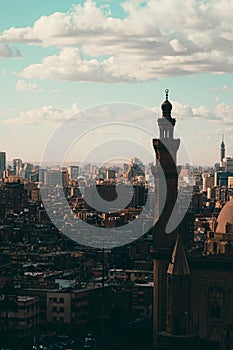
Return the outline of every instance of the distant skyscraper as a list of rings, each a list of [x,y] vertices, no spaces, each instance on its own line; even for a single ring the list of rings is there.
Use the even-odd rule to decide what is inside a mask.
[[[116,177],[116,171],[113,169],[107,169],[106,172],[106,179],[109,180],[114,180]]]
[[[32,172],[33,168],[33,164],[28,163],[24,163],[23,166],[22,172],[22,176],[28,179],[29,179],[30,176]]]
[[[6,169],[6,153],[4,152],[0,152],[0,178],[3,178],[4,174],[4,172]]]
[[[48,186],[52,186],[61,185],[62,183],[62,172],[59,170],[50,170],[44,173],[44,184]]]
[[[79,166],[69,166],[67,169],[69,177],[69,178],[71,181],[75,181],[78,178],[79,174]]]
[[[225,145],[224,140],[224,136],[222,133],[222,140],[220,148],[220,161],[222,164],[224,157],[225,159]]]
[[[224,161],[225,165],[225,171],[228,172],[233,172],[233,157],[227,157],[226,159],[225,157],[225,163]]]
[[[13,162],[14,175],[19,176],[21,175],[22,169],[22,164],[23,164],[22,160],[18,158],[19,159],[13,159],[12,164]]]

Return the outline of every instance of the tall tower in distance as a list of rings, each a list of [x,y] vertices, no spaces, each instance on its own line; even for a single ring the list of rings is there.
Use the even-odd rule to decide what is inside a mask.
[[[222,134],[222,140],[220,148],[220,165],[222,166],[223,159],[225,158],[225,147],[224,138],[224,134]]]

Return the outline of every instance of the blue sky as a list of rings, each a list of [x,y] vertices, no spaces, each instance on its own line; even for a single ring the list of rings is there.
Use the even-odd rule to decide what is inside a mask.
[[[136,124],[157,135],[156,121],[160,114],[160,105],[164,98],[164,89],[170,88],[170,99],[173,104],[173,115],[177,120],[176,130],[190,156],[192,164],[211,165],[219,160],[219,148],[222,134],[224,132],[228,156],[233,156],[233,85],[232,81],[233,51],[233,13],[231,9],[232,1],[173,0],[83,1],[66,0],[39,2],[35,0],[9,0],[0,2],[0,74],[1,96],[0,110],[1,126],[1,137],[0,148],[7,152],[7,160],[20,156],[23,160],[40,161],[44,147],[54,132],[65,119],[83,109],[103,104],[118,102],[141,105],[154,111],[154,117],[143,119]],[[96,125],[109,122],[109,116],[105,117],[98,115],[95,121]],[[85,125],[86,129],[93,127],[93,119]],[[117,122],[119,116],[113,116],[111,120]],[[102,129],[103,142],[107,131]],[[99,143],[101,137],[93,135]],[[188,160],[180,158],[180,163]],[[141,136],[135,132],[135,138]]]

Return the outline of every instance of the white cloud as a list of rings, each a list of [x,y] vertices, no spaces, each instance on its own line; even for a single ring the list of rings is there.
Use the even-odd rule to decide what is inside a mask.
[[[23,71],[23,76],[31,78],[39,78],[38,69],[41,74],[40,79],[52,78],[50,79],[117,82],[132,81],[141,81],[168,76],[194,74],[202,72],[221,73],[231,73],[233,61],[232,54],[233,29],[232,25],[233,17],[233,11],[229,11],[231,1],[227,0],[221,2],[214,0],[208,2],[192,0],[163,0],[159,2],[152,0],[143,1],[129,0],[124,2],[122,6],[125,12],[125,18],[115,18],[104,8],[100,8],[91,0],[86,0],[83,5],[77,4],[68,13],[56,12],[49,16],[43,16],[36,21],[32,27],[18,28],[13,27],[0,33],[0,41],[4,43],[26,43],[30,45],[54,46],[62,48],[60,54],[47,57],[39,64],[35,64],[28,67]],[[79,51],[83,53],[83,58],[88,54],[89,59],[81,58]]]
[[[212,108],[208,109],[208,108],[204,106],[200,106],[197,108],[193,108],[193,113],[194,117],[207,119],[211,121],[213,121],[217,123],[228,124],[230,125],[233,124],[233,118],[232,120],[233,112],[233,105],[228,105],[224,103],[218,103]]]
[[[33,83],[27,82],[24,80],[19,80],[16,84],[16,89],[20,91],[24,91],[39,92],[43,91],[42,89],[38,87],[38,85]]]
[[[187,49],[178,39],[175,39],[171,40],[169,44],[170,44],[174,51],[175,52],[183,52],[187,51]]]
[[[153,108],[140,109],[136,110],[132,107],[132,111],[130,108],[121,110],[121,103],[119,106],[119,111],[115,111],[111,109],[111,106],[100,106],[95,109],[91,109],[80,111],[76,103],[75,103],[69,108],[64,110],[55,108],[51,106],[45,106],[22,112],[18,112],[18,117],[3,120],[3,124],[18,124],[37,125],[46,122],[60,123],[68,119],[79,112],[79,115],[85,128],[89,126],[91,128],[100,124],[116,122],[130,123],[133,121],[133,125],[138,125],[146,128],[154,126],[155,118],[161,117],[161,108],[157,106]],[[232,117],[233,113],[233,105],[228,105],[224,103],[218,103],[212,108],[208,108],[202,105],[194,108],[188,105],[180,103],[179,101],[172,101],[173,108],[172,111],[172,117],[178,120],[189,120],[194,119],[207,120],[224,125],[233,125],[233,121]]]
[[[57,123],[62,122],[73,115],[79,111],[78,107],[76,103],[74,103],[71,107],[70,109],[65,110],[57,109],[51,106],[45,106],[19,113],[18,117],[14,118],[8,119],[3,120],[3,123],[13,125],[17,124],[38,125],[44,122],[53,122]]]
[[[213,90],[217,91],[228,92],[232,93],[233,92],[233,88],[225,84],[226,85],[224,85],[219,88],[213,88]]]
[[[0,41],[0,58],[17,57],[21,57],[21,53],[14,45],[10,45],[6,43],[2,42],[2,44]]]
[[[150,78],[149,72],[147,71],[139,64],[137,70],[135,69],[137,64],[132,64],[132,61],[124,62],[115,57],[110,57],[101,61],[94,58],[89,60],[86,60],[82,58],[78,49],[69,47],[62,50],[59,55],[50,56],[44,58],[41,64],[34,64],[25,68],[21,74],[22,77],[29,79],[33,78],[40,79],[48,79],[80,81],[117,82],[143,80]]]

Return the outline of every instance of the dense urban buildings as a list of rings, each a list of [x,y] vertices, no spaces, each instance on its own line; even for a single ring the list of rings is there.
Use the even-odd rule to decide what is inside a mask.
[[[233,335],[233,186],[232,158],[226,157],[223,139],[220,148],[220,162],[213,167],[194,167],[188,164],[177,166],[176,161],[180,140],[173,137],[176,120],[172,117],[172,107],[166,90],[166,98],[162,105],[162,115],[158,119],[160,136],[153,141],[157,164],[144,164],[136,156],[128,163],[116,164],[106,167],[95,164],[68,164],[64,167],[49,165],[40,167],[17,158],[6,164],[6,153],[1,151],[0,218],[0,346],[10,349],[97,349],[202,349],[231,350]],[[113,249],[95,249],[72,241],[56,228],[47,213],[41,198],[41,190],[49,194],[52,211],[60,213],[64,227],[72,226],[68,219],[70,215],[94,227],[112,229],[126,225],[139,217],[148,203],[148,221],[156,217],[158,222],[139,239],[129,244]],[[118,186],[123,185],[131,190],[131,200],[121,211],[101,212],[91,206],[93,183],[102,199],[110,203],[115,200]],[[167,225],[172,213],[180,220],[179,225],[171,223],[171,230],[167,234]],[[63,208],[61,199],[64,194],[69,205],[68,209]],[[164,185],[168,190],[164,192]]]

